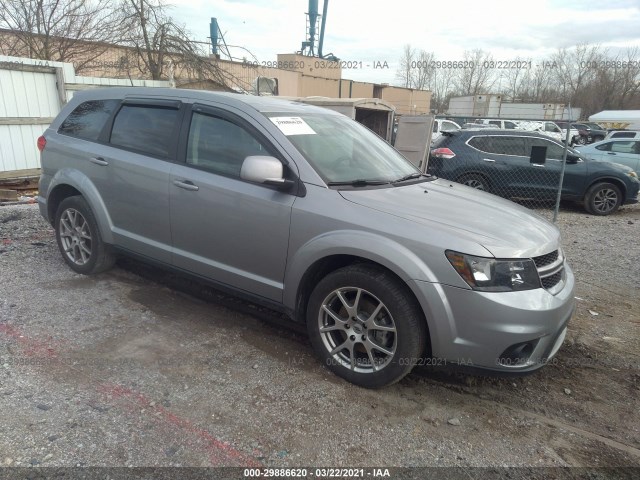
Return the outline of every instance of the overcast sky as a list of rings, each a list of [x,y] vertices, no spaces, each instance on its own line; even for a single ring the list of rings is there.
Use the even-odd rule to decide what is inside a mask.
[[[561,47],[570,47],[582,42],[601,45],[613,50],[630,46],[640,46],[640,0],[605,0],[589,2],[574,0],[536,0],[532,2],[493,0],[399,0],[381,2],[370,0],[329,0],[324,53],[333,53],[342,60],[361,62],[372,66],[374,62],[388,62],[390,69],[365,68],[343,71],[343,78],[374,82],[393,82],[404,44],[436,53],[439,60],[461,60],[463,51],[479,48],[489,52],[498,60],[511,60],[519,56],[540,59]],[[243,46],[260,61],[276,61],[278,53],[291,53],[300,49],[305,36],[305,14],[308,10],[308,0],[168,0],[174,7],[171,12],[175,19],[185,24],[197,40],[208,41],[210,17],[216,17],[228,45]],[[248,55],[239,48],[232,48],[232,55],[241,58]],[[319,0],[319,9],[322,10],[323,0]]]

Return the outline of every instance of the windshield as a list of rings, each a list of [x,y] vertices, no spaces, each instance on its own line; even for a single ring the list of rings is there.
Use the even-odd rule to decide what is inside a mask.
[[[392,182],[413,174],[420,174],[419,170],[399,153],[377,135],[358,123],[342,115],[303,114],[292,117],[291,114],[269,113],[268,117],[288,138],[323,179],[326,183],[373,182]]]

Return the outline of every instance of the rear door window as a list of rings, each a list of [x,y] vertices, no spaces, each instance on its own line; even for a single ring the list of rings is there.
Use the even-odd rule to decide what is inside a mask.
[[[59,133],[87,140],[96,141],[107,121],[119,104],[121,100],[111,99],[106,100],[95,100],[84,102],[77,106],[69,116],[64,121],[59,129]]]
[[[170,146],[177,128],[178,118],[178,109],[145,105],[123,105],[115,117],[110,139],[111,144],[154,156],[165,158],[169,156]]]

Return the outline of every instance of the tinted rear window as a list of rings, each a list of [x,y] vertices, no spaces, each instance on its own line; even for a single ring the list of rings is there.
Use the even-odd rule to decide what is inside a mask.
[[[59,129],[59,133],[88,140],[97,140],[105,124],[118,105],[120,100],[95,100],[82,103],[77,107],[73,111],[65,120]]]
[[[521,156],[525,156],[525,149],[524,140],[522,137],[506,136],[477,136],[469,140],[468,144],[473,147],[483,152],[504,155]]]
[[[170,108],[147,106],[124,105],[115,118],[111,134],[110,143],[119,146],[143,152],[151,155],[168,158],[170,146],[177,120],[178,110]]]

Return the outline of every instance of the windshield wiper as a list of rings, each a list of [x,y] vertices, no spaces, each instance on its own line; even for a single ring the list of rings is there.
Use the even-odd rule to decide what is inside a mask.
[[[430,177],[431,175],[416,172],[410,174],[393,181],[393,183],[398,183],[409,180],[419,178],[423,176],[426,177]]]
[[[327,183],[328,186],[352,186],[356,187],[376,185],[382,185],[392,183],[385,180],[377,180],[355,179],[357,180],[343,181],[336,181]]]

